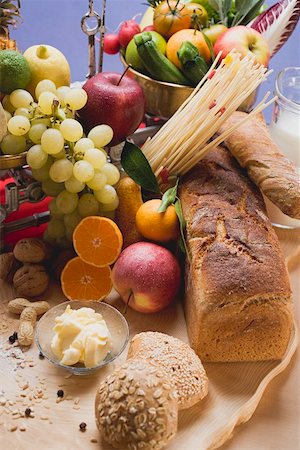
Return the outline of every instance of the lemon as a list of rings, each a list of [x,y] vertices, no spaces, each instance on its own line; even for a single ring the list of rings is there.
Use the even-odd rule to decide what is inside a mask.
[[[4,93],[9,94],[14,90],[19,88],[23,88],[29,83],[31,76],[30,69],[28,64],[25,58],[18,52],[14,50],[2,50],[0,53],[0,91]]]
[[[35,93],[35,89],[38,82],[44,79],[49,79],[55,83],[56,87],[70,85],[70,68],[67,60],[63,54],[56,48],[49,45],[36,45],[27,49],[24,53],[24,55],[29,65],[31,73],[31,80],[26,88],[33,96]]]
[[[134,38],[129,42],[129,43],[126,49],[125,58],[127,64],[131,65],[134,69],[138,71],[145,72],[145,68],[141,59],[138,53]],[[165,54],[166,50],[166,41],[163,36],[162,36],[158,33],[154,31],[150,31],[147,33],[150,33],[154,42],[155,43],[162,54]]]

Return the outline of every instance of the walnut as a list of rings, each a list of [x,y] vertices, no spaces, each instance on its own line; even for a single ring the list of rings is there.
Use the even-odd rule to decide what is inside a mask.
[[[24,263],[39,263],[49,258],[50,254],[49,248],[42,240],[35,238],[25,238],[27,239],[22,239],[17,242],[14,248],[13,252],[16,259]]]
[[[0,279],[7,281],[9,283],[11,283],[14,275],[16,271],[20,266],[20,264],[15,258],[12,252],[7,252],[9,253],[4,253],[0,254]]]
[[[49,277],[45,269],[42,265],[32,264],[25,264],[24,266],[17,270],[13,278],[13,283],[18,295],[23,296],[33,297],[41,294],[47,289],[49,282]]]

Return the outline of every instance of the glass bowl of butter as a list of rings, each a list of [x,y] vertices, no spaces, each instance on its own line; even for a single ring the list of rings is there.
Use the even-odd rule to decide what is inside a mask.
[[[129,330],[127,322],[123,315],[115,308],[107,303],[90,301],[78,301],[74,300],[56,305],[41,317],[37,324],[35,335],[37,345],[41,353],[50,361],[57,366],[65,369],[77,375],[86,375],[112,362],[124,351],[129,339]]]

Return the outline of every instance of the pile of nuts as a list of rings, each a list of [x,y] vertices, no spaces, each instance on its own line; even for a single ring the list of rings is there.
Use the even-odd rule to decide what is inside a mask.
[[[25,346],[29,346],[32,344],[34,337],[34,327],[38,316],[40,316],[46,312],[50,307],[49,303],[45,301],[41,301],[31,302],[29,300],[22,298],[17,298],[8,302],[8,310],[10,313],[19,314],[20,316],[20,321],[19,328],[17,334],[18,341],[20,345]]]
[[[1,279],[13,284],[16,290],[17,295],[23,296],[34,297],[43,293],[47,288],[49,284],[49,276],[46,270],[45,264],[51,255],[50,247],[40,239],[34,238],[26,238],[18,241],[15,245],[13,252],[3,253],[0,256],[0,279]]]

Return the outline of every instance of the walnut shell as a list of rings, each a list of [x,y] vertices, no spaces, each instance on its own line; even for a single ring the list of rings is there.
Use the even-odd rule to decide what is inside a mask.
[[[13,278],[13,283],[18,295],[23,296],[33,297],[41,294],[47,289],[49,282],[49,277],[44,267],[45,266],[34,264],[27,264],[17,270]]]
[[[42,240],[35,238],[25,238],[27,239],[22,239],[17,242],[14,248],[13,252],[16,259],[24,263],[39,263],[45,260],[50,256],[48,247]]]
[[[9,283],[11,283],[14,275],[16,271],[20,266],[19,260],[18,262],[11,251],[6,253],[4,253],[0,254],[0,279],[7,281]]]

